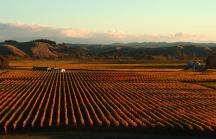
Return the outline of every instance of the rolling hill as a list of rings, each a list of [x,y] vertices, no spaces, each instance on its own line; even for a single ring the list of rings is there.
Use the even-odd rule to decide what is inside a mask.
[[[145,59],[153,59],[156,57],[163,58],[182,59],[194,57],[194,56],[199,57],[206,57],[207,55],[216,51],[216,44],[200,43],[144,43],[112,44],[108,45],[90,44],[92,45],[86,44],[57,44],[53,41],[40,39],[42,40],[37,40],[26,42],[19,42],[11,40],[0,43],[0,55],[3,55],[7,57],[14,58],[23,58],[44,59],[67,58],[73,58],[77,59],[85,57],[90,58],[122,58]]]
[[[25,58],[29,56],[24,52],[16,47],[17,46],[10,45],[4,44],[6,45],[0,45],[0,55],[11,57],[16,57]]]

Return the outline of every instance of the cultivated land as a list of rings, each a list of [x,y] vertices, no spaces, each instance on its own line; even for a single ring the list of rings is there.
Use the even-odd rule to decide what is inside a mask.
[[[55,67],[64,68],[68,70],[86,70],[109,71],[179,71],[183,69],[186,62],[184,61],[182,61],[176,64],[176,62],[158,63],[155,60],[153,63],[149,62],[147,62],[143,64],[113,64],[114,62],[115,61],[103,62],[98,61],[94,62],[89,61],[85,62],[81,61],[65,60],[21,60],[23,61],[17,60],[15,60],[10,62],[10,66],[13,68],[18,69],[30,69],[34,66],[40,66]]]
[[[161,134],[166,138],[179,138],[178,135],[184,135],[184,138],[210,137],[215,137],[216,133],[216,90],[212,85],[216,80],[216,72],[205,72],[207,73],[177,71],[180,69],[159,69],[155,67],[137,64],[136,65],[130,64],[117,65],[113,64],[74,64],[58,62],[57,66],[64,68],[71,69],[64,73],[58,73],[28,70],[35,64],[39,66],[48,65],[52,66],[55,62],[53,61],[41,62],[35,61],[27,63],[15,61],[10,64],[18,69],[0,70],[0,130],[2,138],[68,138],[72,137],[89,138],[108,138],[112,137],[129,138],[162,138]],[[117,68],[107,68],[115,66]],[[136,69],[130,68],[135,66]]]

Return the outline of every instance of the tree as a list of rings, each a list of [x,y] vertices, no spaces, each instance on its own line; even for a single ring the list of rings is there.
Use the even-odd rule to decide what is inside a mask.
[[[9,65],[9,60],[6,58],[0,55],[0,67],[8,67]]]
[[[206,67],[209,68],[216,68],[216,54],[211,54],[213,55],[209,55],[206,59]]]
[[[52,45],[56,45],[56,42],[54,41],[49,40],[45,39],[36,39],[38,40],[34,40],[34,42],[40,42],[47,43]]]

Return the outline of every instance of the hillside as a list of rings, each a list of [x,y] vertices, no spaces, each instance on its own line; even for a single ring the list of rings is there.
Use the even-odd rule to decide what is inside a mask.
[[[18,48],[26,53],[33,58],[53,58],[57,57],[57,54],[55,54],[54,48],[55,50],[54,46],[53,46],[50,44],[42,42],[25,42],[23,43],[17,43],[16,46]]]
[[[2,44],[1,42],[2,46],[6,46],[8,47],[7,51],[5,50],[0,53],[5,56],[10,56],[10,53],[17,54],[15,56],[19,57],[24,58],[28,56],[30,57],[28,58],[43,59],[49,59],[54,58],[58,56],[58,54],[59,53],[55,52],[55,45],[44,42],[35,41],[25,42],[15,42],[7,41],[3,43]],[[13,47],[13,52],[12,50]],[[10,52],[9,51],[10,49]]]
[[[29,56],[24,52],[16,47],[17,46],[9,45],[0,45],[0,55],[11,57],[16,57],[25,58]]]
[[[97,44],[93,45],[83,44],[57,44],[56,42],[48,40],[44,40],[36,40],[27,42],[23,42],[11,41],[11,40],[0,43],[0,54],[8,57],[17,58],[22,58],[45,59],[66,58],[80,59],[85,58],[92,59],[99,58],[114,59],[118,58],[119,59],[123,58],[138,59],[145,59],[149,60],[160,59],[190,59],[196,57],[205,57],[209,54],[215,52],[216,48],[216,44],[200,43],[136,43],[120,44],[101,45]]]

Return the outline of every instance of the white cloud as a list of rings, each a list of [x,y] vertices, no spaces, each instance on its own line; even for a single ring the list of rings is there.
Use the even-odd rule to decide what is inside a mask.
[[[12,23],[6,24],[0,23],[0,40],[2,41],[10,39],[21,41],[27,41],[41,38],[54,40],[58,42],[82,43],[105,43],[126,42],[142,42],[146,41],[151,42],[181,42],[179,41],[187,42],[191,41],[192,42],[214,42],[207,37],[209,36],[199,35],[194,35],[182,33],[177,33],[169,35],[133,35],[118,31],[96,32],[94,32],[86,30],[79,29],[63,28],[58,28],[40,25],[34,24],[36,25],[31,25],[19,23]]]
[[[91,33],[87,31],[75,29],[64,29],[61,31],[62,33],[65,37],[73,38],[76,37],[74,38],[79,37],[85,38],[89,37],[89,36]]]

